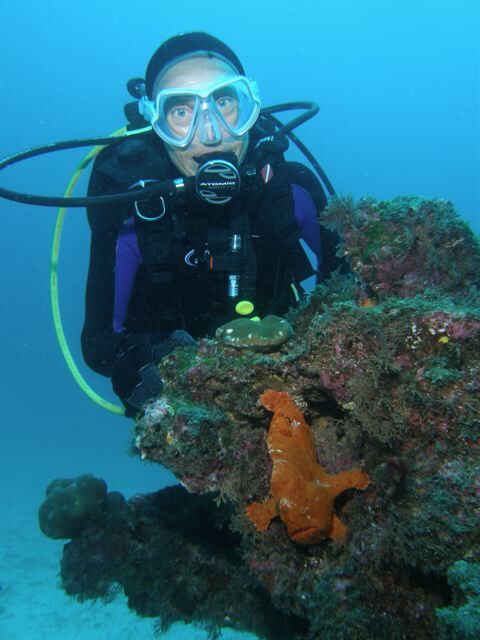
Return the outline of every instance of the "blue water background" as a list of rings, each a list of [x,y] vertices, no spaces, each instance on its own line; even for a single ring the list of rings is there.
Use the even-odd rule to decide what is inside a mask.
[[[247,74],[259,82],[264,105],[295,100],[314,100],[321,105],[320,115],[296,131],[322,164],[338,193],[388,198],[407,193],[450,199],[460,214],[480,232],[479,0],[440,1],[436,0],[272,0],[223,3],[212,0],[169,2],[84,1],[76,4],[55,0],[9,2],[2,1],[0,156],[57,140],[106,135],[124,124],[123,106],[129,99],[124,85],[131,76],[142,75],[150,55],[165,38],[182,31],[207,30],[228,42],[243,61]],[[2,411],[0,441],[2,491],[14,498],[41,501],[46,482],[57,476],[72,477],[85,471],[104,476],[110,488],[129,494],[153,490],[175,479],[169,474],[128,455],[131,422],[101,410],[83,395],[67,371],[55,339],[49,305],[49,255],[56,210],[0,201],[0,222],[2,235],[1,268],[2,312],[0,317],[1,401]],[[60,258],[60,288],[62,312],[69,344],[86,379],[99,391],[115,401],[107,381],[89,371],[81,362],[79,336],[83,320],[84,289],[90,240],[83,210],[70,210],[66,223]],[[60,195],[84,151],[75,151],[35,160],[2,173],[0,184],[27,191]]]

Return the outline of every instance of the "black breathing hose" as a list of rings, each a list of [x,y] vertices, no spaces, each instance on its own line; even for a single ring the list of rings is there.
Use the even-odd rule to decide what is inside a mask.
[[[265,108],[261,110],[262,115],[279,129],[273,134],[277,137],[286,136],[293,142],[310,162],[332,198],[336,194],[334,188],[323,169],[313,155],[297,136],[293,133],[293,129],[311,118],[318,113],[320,107],[316,104],[311,102],[290,102]],[[272,114],[294,109],[305,109],[306,111],[290,121],[284,124]]]
[[[123,193],[104,196],[74,197],[58,197],[24,193],[11,190],[0,187],[0,197],[17,202],[42,206],[65,207],[84,207],[94,205],[102,205],[143,199],[152,196],[165,194],[176,190],[174,180],[168,180],[143,189],[133,190]],[[0,171],[16,163],[35,157],[53,152],[69,149],[91,146],[106,146],[132,135],[72,140],[54,143],[33,148],[10,156],[0,161]],[[185,184],[190,184],[185,180]]]
[[[58,197],[24,193],[0,187],[0,197],[16,202],[34,205],[60,207],[82,207],[100,205],[108,205],[123,202],[141,200],[154,196],[167,195],[180,191],[190,191],[194,189],[195,178],[184,178],[177,180],[169,180],[158,183],[143,189],[129,190],[128,192],[103,196],[73,197]],[[317,104],[310,102],[291,102],[260,109],[260,113],[279,129],[274,135],[280,137],[285,135],[297,146],[313,166],[331,196],[335,195],[334,189],[325,173],[311,153],[293,132],[293,129],[313,117],[320,110]],[[124,134],[106,137],[71,140],[53,143],[37,147],[12,155],[0,160],[0,171],[19,162],[53,152],[70,149],[91,146],[107,146],[121,140],[146,131],[146,128],[136,131],[130,131]],[[271,114],[295,109],[301,109],[306,111],[284,124]]]

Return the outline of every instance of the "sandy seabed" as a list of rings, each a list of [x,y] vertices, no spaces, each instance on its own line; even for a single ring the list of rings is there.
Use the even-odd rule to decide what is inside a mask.
[[[60,587],[59,564],[64,542],[49,540],[42,535],[37,524],[37,504],[24,498],[20,501],[9,498],[0,498],[0,640],[154,640],[154,620],[138,617],[128,609],[125,596],[119,595],[112,603],[90,602],[80,603],[66,595]],[[206,640],[207,634],[204,630],[183,624],[176,624],[159,637],[166,640]],[[254,640],[255,636],[226,629],[222,633],[221,640]]]

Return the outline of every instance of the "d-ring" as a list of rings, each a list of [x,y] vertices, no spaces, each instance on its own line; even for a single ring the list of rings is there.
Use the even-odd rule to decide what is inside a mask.
[[[147,202],[146,200],[144,201],[138,200],[134,201],[134,205],[135,211],[139,218],[147,222],[151,222],[159,220],[164,216],[166,212],[166,208],[165,201],[163,196],[159,196],[160,200],[162,204],[162,210],[160,214],[154,217],[147,216],[141,213],[138,206],[138,202]],[[159,181],[151,179],[141,179],[129,187],[129,190],[139,187],[144,188],[149,183],[155,183]]]

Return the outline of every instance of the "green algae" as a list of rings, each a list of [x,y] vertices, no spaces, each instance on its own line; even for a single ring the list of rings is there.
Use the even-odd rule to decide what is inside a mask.
[[[341,568],[332,564],[330,569],[322,571],[321,575],[313,586],[307,601],[307,607],[309,599],[322,612],[320,616],[316,616],[311,629],[311,638],[331,638],[337,640],[363,640],[368,637],[377,640],[402,640],[405,636],[405,630],[400,618],[395,619],[385,614],[381,607],[377,608],[371,605],[379,598],[377,589],[382,587],[371,582],[366,575],[363,579],[364,569],[356,561],[351,561]]]
[[[440,608],[436,610],[439,640],[475,640],[480,637],[480,563],[472,563],[460,560],[452,564],[448,571],[448,581],[453,590],[453,605],[448,607]]]

